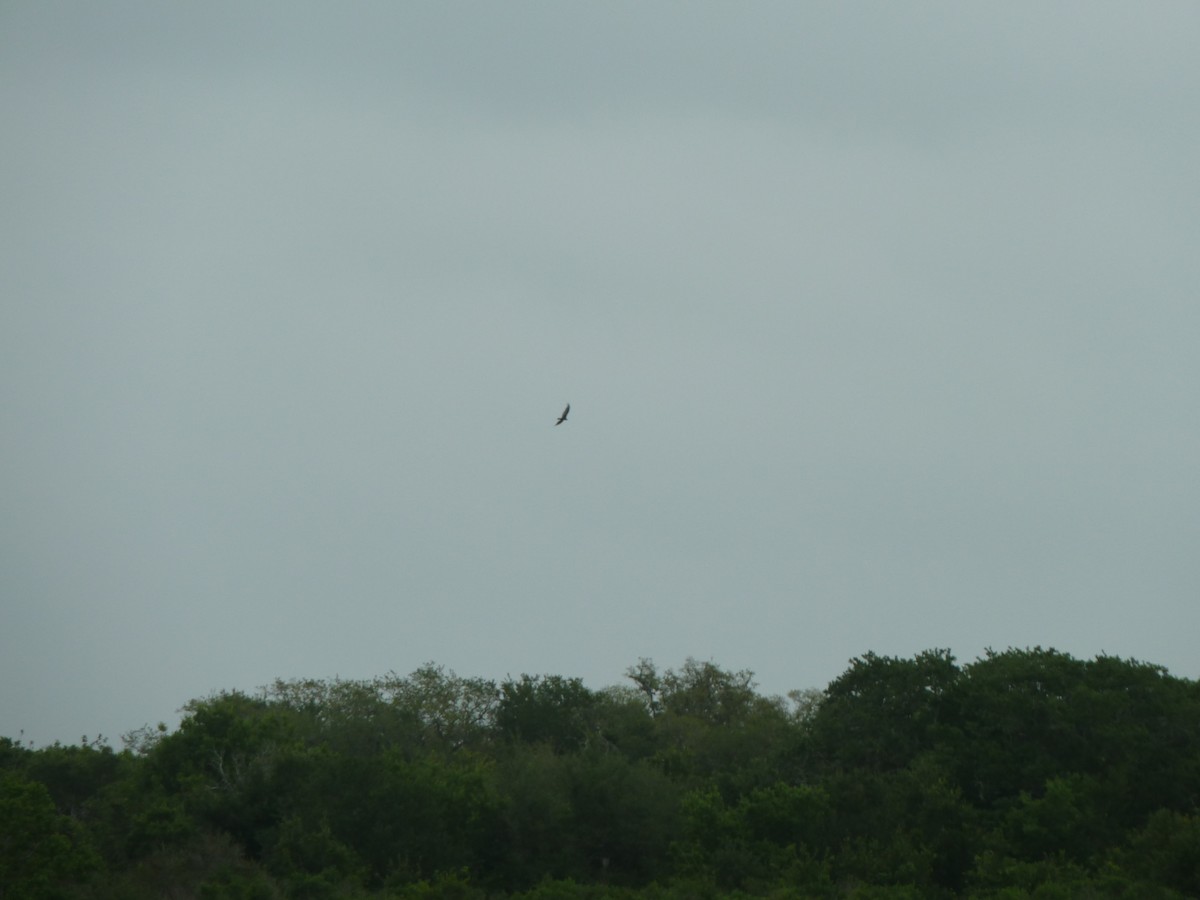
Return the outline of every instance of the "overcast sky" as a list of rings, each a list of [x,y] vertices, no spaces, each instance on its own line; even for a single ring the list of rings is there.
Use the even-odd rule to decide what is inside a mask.
[[[756,671],[763,693],[824,686],[864,651],[903,656],[942,646],[969,662],[988,648],[1051,646],[1078,656],[1131,655],[1197,678],[1200,610],[1200,6],[1193,2],[970,3],[65,3],[9,1],[0,11],[0,731],[43,744],[176,720],[181,704],[219,689],[254,690],[278,677],[365,678],[434,661],[467,677],[551,673],[612,685],[642,656],[675,668],[689,656]]]

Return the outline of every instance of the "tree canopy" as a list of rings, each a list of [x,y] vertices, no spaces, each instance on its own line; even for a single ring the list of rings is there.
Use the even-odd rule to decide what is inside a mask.
[[[128,734],[119,752],[102,739],[38,748],[0,737],[0,900],[12,898],[601,898],[769,897],[773,898],[1068,897],[1177,898],[1200,896],[1200,685],[1149,663],[1106,656],[1084,661],[1050,649],[992,651],[965,665],[940,648],[907,659],[864,654],[822,691],[794,691],[788,699],[760,695],[752,674],[689,658],[676,670],[643,659],[628,668],[623,685],[594,690],[575,677],[524,674],[498,682],[461,676],[434,664],[369,680],[280,680],[253,693],[230,691],[189,701],[178,729],[146,728]]]

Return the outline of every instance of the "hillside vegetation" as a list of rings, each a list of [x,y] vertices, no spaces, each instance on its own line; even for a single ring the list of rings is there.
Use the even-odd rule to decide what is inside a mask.
[[[1182,898],[1200,895],[1200,686],[1152,664],[1106,656],[1086,661],[1041,648],[990,653],[964,666],[939,649],[909,659],[864,655],[825,689],[778,698],[759,695],[751,674],[689,659],[676,671],[642,660],[628,670],[626,684],[598,691],[561,675],[525,675],[500,682],[458,676],[436,665],[368,681],[280,680],[252,695],[233,691],[191,701],[177,730],[147,728],[125,736],[125,749],[116,752],[102,739],[35,749],[0,738],[0,899],[16,898],[457,898],[775,898]]]

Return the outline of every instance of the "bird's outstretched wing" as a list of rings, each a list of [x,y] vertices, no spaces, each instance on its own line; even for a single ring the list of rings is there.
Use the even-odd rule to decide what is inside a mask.
[[[570,404],[568,403],[562,413],[558,419],[555,423],[556,426],[562,424],[567,418],[568,414],[570,410]]]

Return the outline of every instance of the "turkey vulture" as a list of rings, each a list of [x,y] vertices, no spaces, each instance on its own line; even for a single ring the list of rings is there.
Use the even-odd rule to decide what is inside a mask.
[[[555,426],[562,424],[567,418],[570,408],[569,402],[558,419],[555,423]]]

